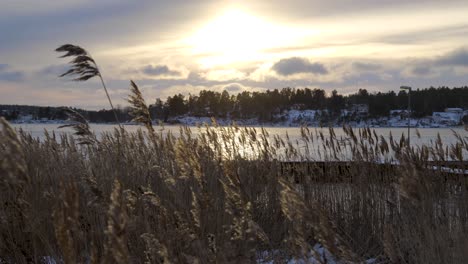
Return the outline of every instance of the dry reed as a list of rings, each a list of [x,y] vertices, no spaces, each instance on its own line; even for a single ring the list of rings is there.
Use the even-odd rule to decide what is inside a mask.
[[[446,169],[433,169],[435,162],[453,159],[467,162],[468,138],[459,134],[457,144],[445,147],[438,140],[432,145],[408,149],[403,141],[384,139],[369,129],[354,130],[346,127],[347,138],[338,138],[332,129],[327,131],[303,128],[300,142],[292,142],[286,138],[268,135],[265,130],[250,128],[204,126],[196,137],[189,128],[182,127],[179,135],[141,132],[131,133],[120,129],[103,135],[92,144],[81,145],[80,134],[77,141],[70,135],[57,136],[48,133],[40,141],[21,131],[17,134],[3,119],[0,142],[1,149],[0,259],[5,262],[39,262],[46,256],[68,263],[91,261],[95,263],[161,263],[214,262],[225,263],[283,261],[314,257],[323,263],[330,261],[313,246],[318,243],[325,247],[336,260],[358,262],[373,258],[379,263],[461,263],[466,259],[468,211],[465,176]],[[326,162],[314,161],[320,154]]]

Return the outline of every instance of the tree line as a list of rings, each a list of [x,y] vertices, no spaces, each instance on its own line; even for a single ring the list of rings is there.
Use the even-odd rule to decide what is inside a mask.
[[[154,119],[167,121],[172,117],[187,115],[202,117],[229,118],[238,119],[257,118],[261,121],[269,121],[273,120],[274,115],[290,109],[305,110],[309,109],[318,110],[328,110],[330,117],[339,117],[342,109],[347,109],[356,104],[364,104],[369,106],[369,117],[380,117],[389,115],[390,110],[397,109],[407,109],[408,95],[406,91],[369,92],[365,89],[359,89],[356,93],[345,95],[340,94],[335,90],[328,94],[324,89],[295,88],[284,88],[264,91],[244,91],[237,94],[231,94],[225,90],[221,92],[206,90],[202,90],[196,95],[190,94],[186,96],[179,94],[167,97],[164,101],[158,97],[150,107],[151,114]],[[436,111],[442,111],[446,108],[453,107],[468,109],[468,86],[456,88],[441,87],[437,88],[418,89],[411,91],[411,102],[414,117],[421,117],[429,115]],[[44,107],[34,106],[0,105],[0,115],[10,120],[14,120],[23,115],[30,115],[33,119],[62,120],[67,118],[62,107]],[[112,111],[103,109],[98,111],[75,109],[80,112],[91,122],[103,123],[116,121]],[[125,121],[131,120],[128,109],[119,107],[116,111],[119,119]]]
[[[23,119],[39,121],[61,120],[65,120],[69,117],[64,109],[69,107],[59,106],[61,107],[41,106],[17,105],[0,105],[0,116],[4,117],[6,120],[13,121],[24,118]],[[92,110],[85,110],[72,107],[72,109],[83,115],[89,122],[98,123],[106,123],[115,122],[115,116],[111,110],[104,109],[96,111]],[[119,120],[131,120],[128,109],[119,107],[116,110]]]
[[[268,121],[273,119],[273,115],[294,108],[300,110],[312,109],[317,110],[328,110],[329,114],[336,117],[340,115],[341,110],[349,108],[355,104],[364,104],[369,106],[369,117],[380,117],[389,115],[390,110],[399,109],[406,109],[408,104],[408,95],[407,91],[369,92],[365,89],[359,89],[355,94],[341,95],[335,90],[328,94],[322,89],[313,89],[305,88],[301,89],[285,88],[280,90],[276,89],[263,92],[253,91],[255,92],[244,91],[235,95],[231,95],[227,91],[219,92],[203,90],[197,95],[186,95],[178,94],[168,97],[164,103],[160,98],[151,107],[152,114],[159,119],[166,120],[170,117],[187,114],[197,116],[227,117],[244,119],[257,117],[261,120]],[[449,107],[455,107],[468,109],[468,86],[457,88],[440,87],[436,88],[418,89],[411,91],[411,102],[413,114],[416,118],[433,114],[431,112],[442,111]]]

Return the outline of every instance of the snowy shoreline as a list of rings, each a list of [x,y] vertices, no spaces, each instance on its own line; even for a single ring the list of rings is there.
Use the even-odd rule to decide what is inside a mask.
[[[221,126],[228,126],[234,124],[241,126],[254,127],[299,127],[303,126],[314,127],[329,127],[331,124],[320,124],[320,122],[286,122],[282,121],[276,122],[259,122],[253,119],[240,120],[224,119],[216,119],[216,123]],[[331,127],[341,127],[345,124],[352,127],[361,128],[365,127],[378,128],[403,128],[407,127],[407,121],[403,122],[393,123],[386,124],[372,119],[370,120],[362,121],[360,122],[354,121],[343,123],[333,123]],[[179,125],[196,126],[206,124],[211,124],[212,122],[211,118],[207,117],[181,117],[162,124],[165,125]],[[430,123],[422,122],[418,119],[412,119],[410,127],[413,128],[452,128],[461,127],[461,125],[448,125],[436,123]],[[33,124],[54,124],[61,125],[70,123],[66,120],[53,120],[43,121],[35,120],[23,121],[18,120],[9,122],[12,124],[22,124],[26,125]],[[117,123],[94,122],[89,124],[108,125],[117,125]],[[124,122],[123,125],[138,125],[138,123],[132,122]],[[153,125],[158,125],[160,121],[153,121]]]
[[[290,110],[280,114],[274,115],[272,119],[274,121],[263,122],[256,118],[244,119],[222,118],[216,118],[216,123],[221,126],[227,126],[233,124],[241,126],[288,127],[298,127],[302,126],[315,127],[341,127],[345,124],[352,127],[362,128],[362,127],[385,128],[402,128],[408,126],[408,120],[399,116],[393,116],[374,118],[351,118],[334,120],[323,122],[323,115],[320,111],[312,110]],[[447,128],[460,127],[461,124],[450,120],[430,117],[425,117],[421,118],[412,118],[410,121],[410,127],[415,128]],[[169,118],[163,125],[181,125],[194,126],[212,123],[212,117],[199,117],[186,115]],[[36,120],[29,118],[27,119],[20,119],[9,121],[13,124],[56,124],[58,125],[70,123],[66,120],[48,120],[46,119]],[[113,122],[109,123],[101,122],[89,124],[95,124],[116,125],[117,123]],[[138,125],[134,122],[124,122],[123,125]],[[157,125],[161,122],[154,119],[153,124]]]
[[[342,127],[344,124],[353,127],[362,128],[362,127],[385,128],[404,128],[408,126],[408,121],[395,118],[384,117],[375,119],[368,119],[359,121],[337,122],[332,122],[326,123],[315,120],[317,119],[301,116],[291,117],[272,122],[261,122],[256,118],[235,120],[227,118],[220,118],[216,119],[216,124],[223,126],[227,126],[234,123],[240,126],[254,126],[277,127],[298,127],[302,126],[315,127]],[[204,124],[212,124],[211,118],[206,117],[182,116],[170,119],[167,124],[172,125],[183,125],[194,126]],[[451,125],[434,121],[429,118],[422,118],[418,119],[410,119],[410,128],[450,128],[459,127],[462,125]]]

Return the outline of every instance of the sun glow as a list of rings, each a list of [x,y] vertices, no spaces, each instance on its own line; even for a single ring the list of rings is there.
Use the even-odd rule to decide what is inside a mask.
[[[244,61],[249,61],[263,58],[261,54],[267,50],[286,46],[296,39],[302,33],[297,29],[289,28],[271,23],[237,9],[228,10],[228,11],[206,24],[193,35],[186,40],[191,49],[193,54],[201,57],[199,62],[202,66],[207,67]]]

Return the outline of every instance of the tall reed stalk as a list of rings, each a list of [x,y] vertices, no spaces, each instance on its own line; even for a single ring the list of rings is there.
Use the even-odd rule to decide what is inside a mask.
[[[66,44],[57,48],[55,51],[60,52],[67,52],[59,58],[72,57],[74,58],[70,62],[71,68],[67,71],[59,76],[62,77],[69,75],[71,76],[75,76],[74,81],[86,81],[92,78],[97,76],[100,80],[103,88],[105,92],[109,103],[114,114],[115,119],[119,126],[122,128],[121,124],[119,120],[106,86],[104,80],[96,62],[91,56],[89,52],[79,46],[74,45],[70,44]]]

